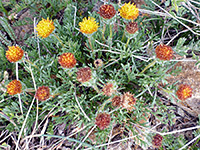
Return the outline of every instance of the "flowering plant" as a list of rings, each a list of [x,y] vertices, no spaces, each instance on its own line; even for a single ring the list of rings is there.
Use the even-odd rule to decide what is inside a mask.
[[[135,3],[114,3],[108,2],[102,3],[84,2],[78,3],[74,1],[27,1],[23,0],[19,2],[0,2],[1,17],[0,46],[0,123],[2,136],[0,146],[13,149],[112,149],[115,145],[118,150],[125,145],[129,145],[128,149],[140,147],[144,149],[183,149],[189,145],[193,149],[198,144],[199,130],[199,122],[198,118],[199,110],[190,109],[192,103],[198,104],[198,100],[194,101],[198,88],[193,85],[200,81],[191,77],[194,73],[198,78],[199,49],[200,45],[199,41],[197,4],[192,1],[177,3],[169,7],[170,1],[147,1],[142,5]],[[186,62],[197,64],[195,67],[178,66],[180,62]],[[177,76],[182,76],[184,70],[189,72],[187,77],[176,79]],[[193,140],[188,140],[186,131],[191,131]],[[10,18],[12,12],[17,12],[16,18]],[[27,15],[25,21],[20,20]],[[12,10],[6,10],[10,6]]]

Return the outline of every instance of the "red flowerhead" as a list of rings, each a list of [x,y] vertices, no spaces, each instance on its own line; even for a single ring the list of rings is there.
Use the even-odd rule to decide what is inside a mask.
[[[92,77],[92,73],[90,68],[88,67],[84,68],[82,68],[78,70],[77,75],[77,80],[82,83],[89,81]]]
[[[156,56],[158,58],[161,60],[171,60],[173,56],[173,51],[171,47],[163,44],[161,44],[157,46],[155,50]]]
[[[39,100],[40,101],[44,101],[50,97],[50,92],[49,87],[45,86],[42,86],[38,88],[35,94],[35,98]]]
[[[63,67],[66,68],[73,68],[76,64],[76,60],[73,54],[71,53],[65,53],[61,55],[60,55],[58,59],[59,64]]]
[[[153,137],[152,144],[155,148],[158,148],[162,146],[162,142],[163,138],[161,135],[157,134]]]
[[[102,130],[108,127],[110,123],[111,119],[110,115],[105,113],[101,113],[97,115],[95,124]]]
[[[186,100],[186,99],[191,97],[192,95],[192,89],[189,85],[185,84],[181,84],[183,85],[180,85],[176,93],[176,94],[180,100]]]

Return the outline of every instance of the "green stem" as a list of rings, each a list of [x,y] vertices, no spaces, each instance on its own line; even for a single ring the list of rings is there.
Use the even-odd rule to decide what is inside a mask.
[[[125,35],[125,30],[124,30],[121,41],[123,42]]]
[[[99,113],[100,110],[104,110],[105,105],[110,102],[110,99],[109,99],[107,100],[106,100],[98,110]]]
[[[93,53],[93,51],[92,44],[91,39],[92,38],[88,37],[90,47]]]
[[[104,22],[102,33],[102,38],[104,42],[105,40],[104,34],[106,29],[106,24]]]
[[[97,93],[100,93],[100,91],[96,85],[93,85],[93,87]]]
[[[19,80],[18,73],[18,62],[16,62],[16,80]]]
[[[147,69],[153,66],[156,62],[156,60],[154,60],[154,61],[147,65],[140,73],[140,74],[144,73]]]
[[[6,15],[7,17],[8,13],[7,11],[3,6],[2,1],[0,1],[0,7]]]
[[[112,24],[110,24],[110,39],[112,39]]]
[[[64,49],[64,45],[59,37],[60,36],[57,36],[54,32],[54,35],[58,40]]]
[[[130,38],[129,39],[128,37],[127,42],[125,46],[126,49],[129,43],[130,39]]]

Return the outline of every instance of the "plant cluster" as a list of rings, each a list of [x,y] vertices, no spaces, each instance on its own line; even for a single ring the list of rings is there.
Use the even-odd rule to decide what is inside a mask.
[[[158,95],[159,89],[169,95],[167,99],[171,102],[180,100],[184,102],[187,99],[192,97],[193,90],[189,84],[175,83],[171,85],[167,82],[167,77],[177,72],[177,70],[173,70],[173,66],[177,63],[176,58],[177,55],[186,56],[189,49],[198,50],[199,41],[191,40],[188,44],[185,38],[180,37],[172,43],[165,39],[163,35],[167,36],[165,26],[171,25],[171,28],[178,27],[176,20],[171,20],[166,17],[164,21],[161,16],[140,14],[138,9],[135,4],[131,3],[119,4],[109,3],[101,5],[97,12],[92,12],[88,11],[84,16],[76,9],[80,7],[75,3],[70,1],[64,10],[62,22],[58,20],[56,14],[50,15],[51,13],[43,12],[36,16],[39,23],[33,22],[36,36],[30,35],[24,40],[24,44],[18,46],[18,41],[12,28],[4,17],[0,18],[2,25],[2,29],[9,35],[10,40],[0,31],[0,38],[2,41],[0,47],[0,58],[2,59],[0,73],[1,79],[0,86],[3,86],[0,90],[1,98],[0,108],[4,115],[0,122],[8,131],[17,133],[16,148],[24,148],[29,145],[34,135],[58,138],[55,134],[55,127],[61,123],[74,124],[81,129],[83,127],[88,133],[87,138],[91,133],[95,133],[95,144],[108,143],[108,135],[112,136],[111,132],[114,126],[119,124],[125,127],[123,132],[134,135],[130,139],[134,139],[135,143],[144,148],[151,146],[156,148],[169,147],[166,143],[167,135],[161,133],[150,129],[150,116],[154,117],[164,124],[169,121],[172,125],[174,114],[167,113],[173,110],[165,105]],[[71,149],[88,148],[98,149],[89,139],[82,137],[78,132],[79,136],[76,140],[70,137],[63,137],[59,136],[59,138],[77,143]],[[53,1],[50,5],[55,7],[48,8],[61,10],[62,6]],[[146,9],[156,9],[153,4],[147,2]],[[175,7],[178,14],[187,10]],[[46,129],[41,131],[41,126],[48,122]],[[4,74],[10,70],[11,74],[6,78]],[[28,5],[41,6],[43,5],[35,3]],[[25,144],[20,145],[21,141],[26,140]],[[194,58],[197,56],[193,53]],[[156,107],[157,111],[153,111]]]

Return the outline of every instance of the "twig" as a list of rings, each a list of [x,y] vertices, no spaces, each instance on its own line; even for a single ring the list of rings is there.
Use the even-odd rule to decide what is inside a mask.
[[[19,145],[18,147],[19,143],[22,133],[27,121],[29,115],[35,99],[35,97],[34,97],[28,111],[25,119],[23,123],[22,127],[18,136],[18,140],[17,141],[15,150],[19,149]]]
[[[186,131],[191,130],[197,129],[200,128],[200,124],[199,126],[192,127],[179,130],[168,132],[164,133],[160,133],[158,134],[165,136],[163,135],[168,135],[177,133]]]
[[[16,80],[19,80],[18,73],[18,62],[16,62]]]
[[[121,58],[118,58],[118,59],[109,64],[104,67],[105,68],[106,68],[111,65],[119,61]]]
[[[199,2],[192,0],[188,0],[196,4],[200,5],[200,2]]]
[[[78,150],[82,144],[88,137],[96,127],[96,125],[95,125],[86,136],[83,140],[78,146],[75,150]]]
[[[77,8],[75,6],[71,6],[74,7],[75,10],[74,15],[74,28],[79,31],[78,27],[77,29],[76,26],[76,16]]]
[[[191,6],[192,6],[190,2],[188,0],[187,3],[188,4],[187,6],[185,2],[180,3],[187,8],[189,11],[190,9],[190,11],[199,21],[199,18],[198,17],[192,9]],[[200,24],[199,23],[199,25],[200,25]]]
[[[88,121],[92,121],[90,119],[86,114],[82,108],[80,104],[76,95],[76,89],[74,87],[75,92],[74,93],[75,99],[80,109],[84,115],[87,119]]]
[[[101,49],[96,49],[98,50],[94,50],[94,52],[102,51],[103,52],[109,52],[115,54],[121,54],[121,53],[114,51]]]
[[[91,124],[87,124],[87,126],[82,127],[82,128],[71,134],[65,138],[59,141],[54,144],[53,145],[52,147],[56,147],[54,146],[56,145],[61,142],[67,139],[68,138],[72,137],[73,136],[79,132],[83,130],[88,126]],[[50,147],[50,149],[51,149],[51,148]]]
[[[182,150],[192,143],[199,138],[200,138],[200,133],[199,135],[189,142],[179,149],[180,150]]]
[[[103,147],[104,146],[113,144],[124,141],[134,138],[139,135],[134,135],[136,136],[133,136],[119,140],[112,142],[99,145],[95,146],[95,148]],[[93,148],[86,148],[88,149],[84,149],[84,150],[88,150]]]
[[[111,145],[109,144],[111,141],[112,137],[113,127],[114,125],[112,123],[112,128],[110,134],[109,134],[108,147]]]
[[[23,111],[22,104],[21,100],[20,93],[17,94],[18,96],[20,107],[20,109],[23,116]],[[19,80],[18,71],[18,62],[16,62],[16,80]]]
[[[189,29],[186,29],[182,31],[177,33],[166,45],[168,45],[177,37],[182,33],[189,31]]]
[[[173,19],[173,17],[165,13],[160,12],[156,11],[152,11],[143,9],[139,9],[139,11],[144,13],[151,14],[159,16],[168,17],[172,17]],[[194,24],[198,26],[200,26],[200,24],[190,20],[180,17],[176,16],[176,18],[189,22]]]
[[[150,0],[151,2],[162,10],[168,15],[172,18],[174,19],[185,27],[190,30],[193,34],[200,35],[199,33],[194,32],[191,28],[180,21],[175,17],[168,12],[156,3],[154,1]],[[199,25],[198,23],[197,25]],[[195,22],[195,24],[196,24],[196,23]]]
[[[11,132],[10,134],[3,138],[0,142],[1,143],[13,134]]]
[[[38,103],[38,99],[36,99],[36,119],[34,127],[32,133],[31,134],[32,136],[35,132],[38,121],[38,113],[39,115],[38,105],[39,101]],[[29,64],[29,71],[30,71],[34,86],[35,92],[37,90],[36,85],[35,79],[31,68],[31,64]],[[30,142],[31,138],[30,138],[26,145],[28,146],[29,142]]]

